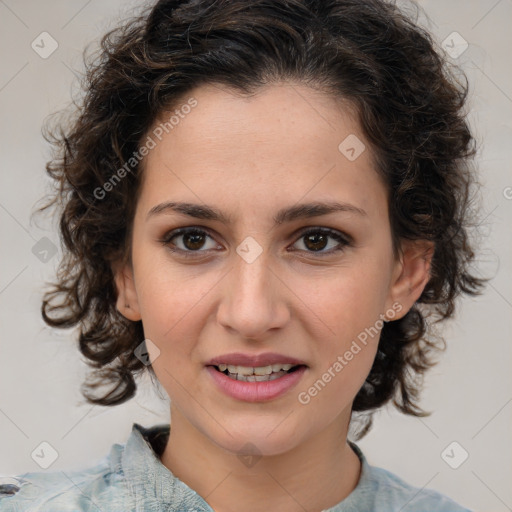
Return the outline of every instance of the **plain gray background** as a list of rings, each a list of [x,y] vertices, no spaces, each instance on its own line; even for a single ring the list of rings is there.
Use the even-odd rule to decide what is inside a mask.
[[[40,132],[46,116],[67,106],[77,86],[75,74],[82,69],[82,50],[141,4],[135,1],[63,0],[48,2],[0,0],[0,30],[2,66],[0,70],[1,146],[0,199],[0,315],[1,327],[0,350],[0,476],[42,470],[30,455],[44,440],[52,445],[59,456],[47,471],[87,467],[98,462],[115,442],[124,443],[134,421],[146,426],[169,421],[169,401],[155,392],[147,378],[142,381],[136,398],[114,409],[87,405],[78,390],[87,370],[79,354],[73,331],[53,331],[44,325],[39,313],[44,282],[52,278],[61,255],[41,252],[59,244],[55,221],[30,223],[30,213],[49,185],[43,168],[51,153]],[[426,419],[406,417],[388,408],[376,415],[374,429],[359,443],[370,463],[387,468],[416,486],[435,488],[476,511],[512,511],[512,379],[511,375],[512,279],[510,251],[512,239],[510,224],[512,211],[511,136],[512,90],[510,65],[512,0],[430,0],[418,2],[428,16],[419,19],[439,41],[459,53],[467,40],[468,48],[451,60],[463,68],[471,82],[470,119],[477,138],[485,238],[479,245],[479,273],[494,276],[483,296],[461,302],[455,319],[442,328],[448,347],[440,363],[427,376],[422,406],[434,413]],[[59,44],[54,53],[43,59],[30,44],[46,31]],[[461,461],[467,451],[468,457],[457,469],[449,467]]]

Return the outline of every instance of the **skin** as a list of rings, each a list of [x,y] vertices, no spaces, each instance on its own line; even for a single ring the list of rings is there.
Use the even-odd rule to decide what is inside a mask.
[[[299,83],[284,82],[263,88],[248,98],[219,85],[203,85],[189,92],[199,103],[145,157],[141,192],[135,212],[130,262],[114,266],[119,311],[132,321],[142,320],[154,371],[171,400],[171,435],[160,461],[218,511],[267,511],[270,503],[275,511],[319,511],[339,503],[357,486],[361,463],[346,441],[352,403],[372,367],[379,336],[370,337],[366,346],[306,405],[299,403],[298,394],[309,389],[365,329],[391,310],[396,321],[407,313],[428,282],[432,248],[428,241],[403,243],[401,257],[393,258],[386,189],[376,172],[372,154],[352,110],[342,102]],[[302,359],[309,367],[297,386],[279,398],[259,403],[243,402],[223,394],[214,384],[204,365],[211,357],[233,352],[256,354],[271,351]],[[299,203],[334,200],[352,204],[367,213],[340,212],[273,225],[273,217],[279,209]],[[233,218],[233,225],[166,212],[146,218],[153,207],[168,200],[213,205]],[[196,257],[186,258],[158,241],[173,229],[196,226],[206,231],[202,244],[180,235],[171,242]],[[330,228],[353,238],[353,244],[342,246],[333,238],[309,244],[300,231],[307,228]],[[367,147],[358,158],[351,162],[337,148],[349,134],[355,134]],[[241,258],[235,249],[250,235],[264,251],[251,264]],[[261,457],[253,464],[244,464],[239,453],[248,442]]]

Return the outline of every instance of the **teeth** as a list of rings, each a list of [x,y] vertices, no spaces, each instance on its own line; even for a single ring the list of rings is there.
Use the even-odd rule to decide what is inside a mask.
[[[249,376],[238,374],[229,374],[229,377],[235,380],[249,382],[261,382],[274,380],[286,375],[286,371],[281,371],[268,375],[261,375],[263,376],[255,375],[249,375]]]
[[[260,367],[249,367],[230,365],[223,364],[219,364],[218,367],[221,372],[223,372],[227,369],[229,373],[236,374],[244,376],[266,376],[282,371],[286,372],[295,365],[289,364],[276,364]]]

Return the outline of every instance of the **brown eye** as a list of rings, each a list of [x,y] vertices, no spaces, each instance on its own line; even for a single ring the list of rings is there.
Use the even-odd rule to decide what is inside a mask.
[[[309,249],[315,251],[324,249],[326,247],[328,240],[328,236],[322,233],[315,233],[313,234],[309,234],[304,236],[305,246]]]
[[[209,250],[217,248],[217,244],[212,243],[210,247],[205,247],[209,238],[213,241],[211,236],[206,231],[196,228],[182,228],[171,232],[164,236],[163,240],[160,240],[162,244],[168,246],[174,252],[179,252],[187,256],[191,253],[197,253],[208,252]]]
[[[298,241],[302,241],[305,248],[305,252],[318,253],[321,255],[328,254],[341,250],[346,246],[352,245],[349,236],[344,236],[339,232],[325,228],[315,228],[302,233]],[[338,242],[337,244],[331,244],[331,248],[328,250],[324,250],[329,244],[329,239],[332,239]]]
[[[172,231],[165,235],[160,241],[163,245],[168,247],[174,253],[178,253],[186,257],[195,257],[212,250],[219,249],[211,235],[205,230],[196,228],[180,228],[180,229]],[[332,254],[343,249],[347,246],[352,245],[352,238],[335,230],[324,228],[315,228],[303,232],[295,244],[301,241],[305,249],[299,248],[300,252],[306,252],[320,257]],[[208,239],[210,239],[212,245],[208,247]],[[334,243],[330,240],[338,242]]]
[[[190,250],[195,250],[200,249],[204,245],[205,241],[205,237],[203,233],[194,232],[190,232],[183,235],[183,242],[185,247]]]

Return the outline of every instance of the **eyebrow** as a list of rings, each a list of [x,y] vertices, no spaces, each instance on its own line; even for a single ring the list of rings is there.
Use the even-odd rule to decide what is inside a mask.
[[[336,202],[314,202],[296,205],[279,210],[273,218],[275,225],[278,225],[300,219],[310,218],[329,214],[337,212],[343,212],[354,213],[361,216],[366,217],[367,213],[362,209],[348,203]],[[198,219],[213,220],[228,225],[233,224],[233,218],[213,206],[196,204],[184,202],[164,202],[153,207],[147,214],[146,219],[161,214],[166,214],[174,212]]]

